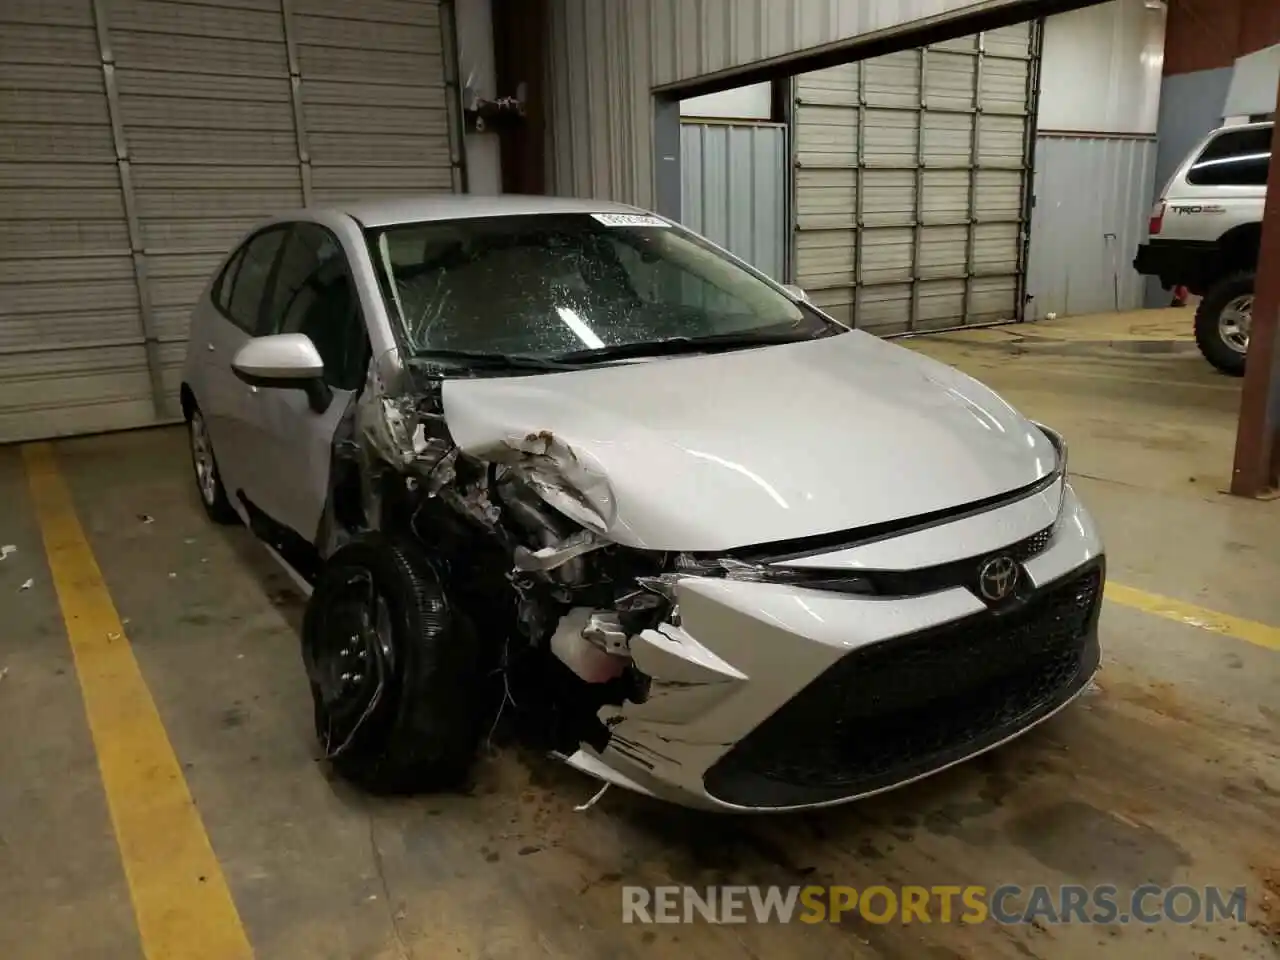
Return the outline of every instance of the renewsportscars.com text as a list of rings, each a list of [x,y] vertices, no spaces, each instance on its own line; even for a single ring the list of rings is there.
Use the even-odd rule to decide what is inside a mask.
[[[1000,886],[992,888],[972,885],[904,886],[806,886],[622,887],[623,923],[835,923],[855,916],[872,923],[1049,924],[1140,924],[1245,921],[1245,888],[1142,885],[1126,892],[1114,885]]]

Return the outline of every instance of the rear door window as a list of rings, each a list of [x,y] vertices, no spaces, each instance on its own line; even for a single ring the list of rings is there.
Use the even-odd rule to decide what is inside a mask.
[[[1267,186],[1271,154],[1272,127],[1223,131],[1208,144],[1187,173],[1188,183],[1201,186]]]

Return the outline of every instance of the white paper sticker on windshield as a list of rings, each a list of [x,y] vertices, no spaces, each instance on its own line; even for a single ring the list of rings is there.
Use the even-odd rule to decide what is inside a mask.
[[[670,226],[668,222],[657,216],[638,214],[597,213],[592,215],[597,221],[607,226],[616,227],[647,227],[666,228]]]

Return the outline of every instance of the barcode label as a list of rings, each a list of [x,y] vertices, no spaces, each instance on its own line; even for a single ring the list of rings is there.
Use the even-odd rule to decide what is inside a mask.
[[[668,222],[657,216],[638,214],[597,213],[592,215],[597,221],[607,226],[616,227],[642,227],[665,228],[671,226]]]

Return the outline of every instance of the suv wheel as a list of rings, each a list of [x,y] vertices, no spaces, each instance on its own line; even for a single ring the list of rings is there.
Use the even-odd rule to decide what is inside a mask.
[[[206,423],[200,410],[192,409],[188,423],[191,460],[198,493],[203,507],[212,521],[222,524],[233,524],[239,519],[228,498],[219,473]]]
[[[1221,372],[1234,376],[1243,376],[1250,333],[1254,291],[1254,273],[1241,273],[1231,274],[1206,291],[1195,316],[1195,334],[1198,347],[1207,360]]]

